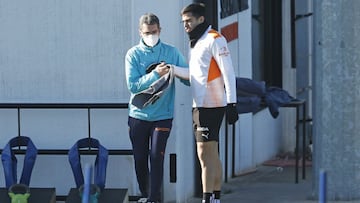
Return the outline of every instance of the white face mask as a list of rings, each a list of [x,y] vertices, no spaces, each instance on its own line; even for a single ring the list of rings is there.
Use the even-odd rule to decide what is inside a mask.
[[[144,35],[142,38],[144,42],[147,46],[153,47],[154,46],[158,43],[159,39],[159,35],[155,34],[153,35]]]

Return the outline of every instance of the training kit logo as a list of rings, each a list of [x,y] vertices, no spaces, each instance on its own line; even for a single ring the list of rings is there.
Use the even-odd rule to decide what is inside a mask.
[[[221,48],[220,49],[219,56],[227,56],[231,53],[227,50],[227,47],[225,46]]]
[[[197,131],[201,132],[201,136],[207,139],[209,139],[209,131],[208,127],[199,127],[198,126]]]

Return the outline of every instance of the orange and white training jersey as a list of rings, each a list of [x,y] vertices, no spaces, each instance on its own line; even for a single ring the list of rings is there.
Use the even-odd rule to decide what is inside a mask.
[[[226,106],[229,103],[236,103],[236,82],[235,75],[229,50],[228,49],[226,39],[215,30],[211,29],[210,25],[201,38],[197,42],[193,48],[190,48],[189,57],[189,64],[190,80],[193,98],[193,107],[205,107],[209,108]]]

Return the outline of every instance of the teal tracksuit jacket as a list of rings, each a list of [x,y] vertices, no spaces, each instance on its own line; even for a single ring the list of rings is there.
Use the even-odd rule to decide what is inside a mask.
[[[131,104],[133,99],[136,94],[150,87],[151,84],[160,78],[159,74],[154,71],[146,74],[147,67],[151,64],[161,62],[181,67],[188,68],[188,66],[184,57],[178,49],[168,44],[164,43],[159,40],[158,44],[153,47],[147,47],[141,39],[139,44],[129,49],[125,57],[125,70],[127,86],[131,94],[130,96],[129,109],[129,116],[135,118],[148,121],[154,121],[174,118],[173,117],[175,92],[175,83],[172,83],[156,102],[141,109]],[[181,81],[188,85],[190,85],[185,81]]]

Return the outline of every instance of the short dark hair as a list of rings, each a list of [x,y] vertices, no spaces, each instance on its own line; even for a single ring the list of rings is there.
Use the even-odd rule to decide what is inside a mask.
[[[194,17],[199,18],[197,17],[204,16],[205,18],[205,4],[201,3],[194,3],[192,4],[191,4],[183,8],[181,12],[181,15],[183,15],[187,13],[191,13]]]
[[[142,28],[140,27],[144,24],[148,25],[152,25],[157,24],[159,28],[160,27],[160,23],[159,19],[155,14],[151,13],[147,13],[143,15],[142,15],[139,20],[139,27]]]

